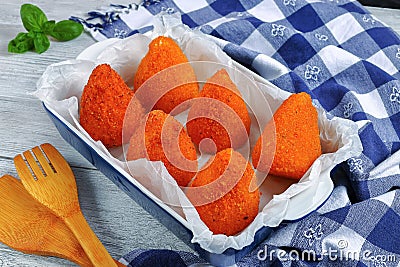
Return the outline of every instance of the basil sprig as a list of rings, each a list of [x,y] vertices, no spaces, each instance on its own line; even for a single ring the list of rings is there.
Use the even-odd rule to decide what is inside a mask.
[[[43,11],[37,6],[30,4],[24,4],[21,6],[20,13],[21,18],[24,28],[29,32],[25,33],[20,33],[12,40],[8,43],[8,51],[14,53],[23,53],[33,49],[38,53],[42,53],[49,49],[50,41],[48,35],[59,41],[69,41],[79,36],[83,31],[83,26],[79,23],[69,20],[63,20],[56,23],[53,19],[49,21]]]

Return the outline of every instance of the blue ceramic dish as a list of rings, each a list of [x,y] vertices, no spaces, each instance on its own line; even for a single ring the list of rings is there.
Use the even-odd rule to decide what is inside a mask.
[[[237,249],[229,248],[221,253],[212,253],[207,250],[202,248],[198,243],[192,243],[193,234],[186,220],[175,211],[156,197],[147,189],[136,180],[128,172],[112,163],[108,156],[94,145],[92,141],[58,113],[48,104],[44,101],[43,106],[61,135],[65,140],[115,184],[130,197],[164,225],[179,238],[199,253],[200,256],[215,266],[231,266],[237,262],[257,246],[261,242],[270,235],[274,228],[263,226],[255,233],[253,242],[239,250]],[[327,200],[333,189],[333,183],[329,176],[330,170],[328,169],[321,173],[316,186],[310,190],[304,190],[301,194],[295,195],[288,205],[283,223],[300,219],[314,211],[319,207]],[[117,40],[110,39],[103,42],[99,42],[82,52],[78,59],[89,59],[107,47],[114,44]],[[257,80],[268,83],[260,77],[241,66],[237,65],[236,67],[243,72],[248,72]],[[309,203],[309,205],[304,205],[304,203]]]
[[[43,103],[43,107],[53,122],[63,139],[67,142],[98,169],[131,198],[165,226],[179,238],[193,249],[198,252],[200,256],[215,266],[230,266],[234,264],[247,254],[253,249],[272,232],[272,228],[268,227],[261,228],[256,234],[254,238],[254,242],[248,246],[240,250],[228,249],[221,254],[217,254],[211,253],[203,249],[198,244],[190,242],[193,236],[191,231],[171,213],[172,211],[166,206],[161,205],[151,197],[143,191],[143,187],[133,184],[127,177],[127,173],[109,162],[106,158],[101,155],[86,141],[84,136],[71,127],[71,125]]]

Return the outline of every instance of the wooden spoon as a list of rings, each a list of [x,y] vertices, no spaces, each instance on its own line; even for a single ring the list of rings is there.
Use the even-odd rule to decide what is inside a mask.
[[[86,254],[94,265],[100,267],[100,266],[111,267],[116,265],[106,249],[88,224],[81,211],[79,203],[75,177],[68,163],[54,146],[50,144],[43,144],[39,147],[35,147],[30,151],[26,151],[21,155],[17,155],[14,159],[14,163],[19,176],[25,188],[36,200],[50,209],[56,216],[60,217],[71,230],[77,238]]]
[[[55,256],[69,260],[81,266],[88,267],[93,267],[93,265],[87,256],[76,238],[70,230],[61,219],[56,216],[46,207],[37,202],[25,189],[19,180],[9,175],[4,175],[0,180],[0,241],[13,249],[26,253],[47,256]],[[116,262],[120,266],[124,266],[122,263]]]

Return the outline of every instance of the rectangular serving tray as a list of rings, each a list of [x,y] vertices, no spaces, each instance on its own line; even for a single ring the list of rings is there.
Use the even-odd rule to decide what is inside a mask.
[[[273,228],[264,226],[257,232],[252,243],[240,250],[230,248],[219,254],[211,253],[203,249],[196,243],[191,242],[193,235],[186,223],[176,212],[156,198],[153,194],[140,184],[133,179],[126,171],[110,162],[104,154],[104,153],[93,147],[84,135],[74,129],[72,125],[43,102],[43,107],[56,127],[63,139],[73,147],[85,158],[91,163],[115,184],[124,192],[179,238],[197,252],[203,259],[216,266],[230,266],[235,264],[252,250],[272,232]]]
[[[202,248],[199,243],[193,242],[193,233],[188,221],[186,220],[172,208],[163,202],[144,186],[137,181],[133,176],[120,166],[113,163],[109,154],[107,154],[95,145],[91,139],[80,131],[69,121],[60,114],[42,99],[42,103],[45,110],[53,122],[63,139],[73,147],[85,158],[137,203],[169,229],[173,233],[190,247],[194,249],[204,260],[215,266],[232,266],[255,248],[270,235],[274,228],[266,226],[261,227],[254,235],[254,241],[250,244],[240,249],[229,248],[219,254],[210,252]],[[299,220],[322,206],[329,197],[333,189],[333,183],[330,177],[330,172],[331,168],[326,168],[319,175],[320,178],[316,187],[305,190],[300,194],[292,196],[288,204],[284,220],[280,225]],[[243,66],[236,62],[232,61],[234,67],[253,78],[254,80],[267,86],[267,91],[272,94],[279,94],[282,98],[283,94],[289,94]],[[95,44],[83,51],[77,59],[82,60],[91,60],[106,47],[113,45],[118,40],[112,39],[109,39]],[[310,205],[304,206],[304,199],[311,199]],[[349,143],[345,146],[349,147]]]

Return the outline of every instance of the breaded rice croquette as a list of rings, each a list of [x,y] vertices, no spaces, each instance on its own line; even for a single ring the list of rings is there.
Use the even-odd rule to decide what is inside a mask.
[[[187,126],[188,134],[196,145],[199,145],[202,140],[210,139],[214,142],[217,152],[230,147],[236,149],[243,145],[248,139],[248,135],[250,131],[251,120],[245,103],[239,91],[233,82],[225,69],[221,69],[208,79],[200,93],[200,98],[194,100],[192,106],[189,111]],[[204,152],[213,152],[211,147],[207,144],[201,148]]]
[[[249,162],[239,153],[230,148],[218,152],[213,158],[211,158],[205,167],[200,170],[187,190],[186,194],[197,210],[202,220],[214,234],[234,235],[245,229],[254,219],[257,215],[259,210],[260,193],[258,189],[255,185],[255,174]]]
[[[315,160],[321,155],[321,147],[319,135],[318,120],[318,115],[316,109],[312,104],[311,98],[309,94],[303,93],[294,94],[284,101],[274,114],[273,119],[275,125],[276,137],[274,137],[274,131],[272,121],[267,124],[262,134],[257,141],[252,154],[252,160],[254,167],[263,172],[267,172],[269,167],[268,160],[270,163],[273,156],[272,164],[269,173],[273,175],[296,179],[300,179],[310,167]]]
[[[144,110],[138,101],[132,100],[134,96],[134,92],[127,86],[121,76],[107,64],[100,64],[92,72],[87,83],[84,87],[80,102],[80,123],[82,126],[95,141],[99,140],[107,147],[113,147],[122,145],[122,132],[125,113],[127,108],[131,101],[135,101],[131,105],[130,125],[135,129],[135,123],[140,121],[144,114]]]
[[[127,154],[127,160],[135,160],[141,158],[146,158],[151,161],[162,161],[170,174],[176,181],[179,186],[187,186],[197,171],[197,157],[194,145],[180,122],[177,121],[174,117],[159,110],[154,110],[149,113],[139,128],[134,133],[131,138]]]
[[[149,45],[149,50],[140,63],[134,77],[134,84],[135,92],[147,81],[154,75],[159,74],[151,79],[148,85],[139,90],[139,97],[145,108],[149,110],[162,110],[167,113],[171,113],[178,105],[183,105],[174,114],[178,113],[188,108],[190,104],[185,102],[198,96],[199,89],[195,73],[187,58],[181,49],[175,41],[169,37],[159,36],[152,41]]]

